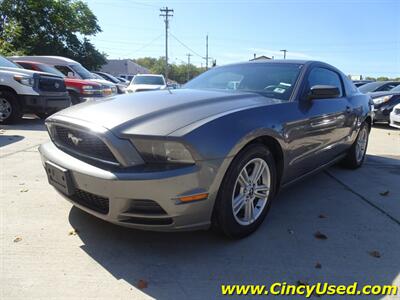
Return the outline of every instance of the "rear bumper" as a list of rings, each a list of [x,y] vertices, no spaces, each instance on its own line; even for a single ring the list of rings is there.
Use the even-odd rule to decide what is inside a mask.
[[[208,162],[201,162],[201,165],[196,165],[160,171],[144,171],[137,168],[125,169],[118,169],[114,171],[103,169],[80,160],[62,151],[50,142],[39,147],[43,164],[50,162],[66,169],[70,172],[75,187],[79,193],[83,193],[85,197],[76,198],[67,196],[61,193],[63,197],[81,209],[97,217],[112,223],[128,227],[148,230],[169,231],[204,229],[209,227],[216,193],[212,188],[216,172],[224,160],[215,160]],[[209,193],[209,197],[203,200],[183,203],[177,198],[181,196],[192,195],[198,193]],[[155,213],[151,211],[135,210],[136,204],[146,202],[158,208]],[[88,197],[101,202],[103,211],[99,212]]]
[[[52,113],[68,107],[70,106],[70,99],[67,93],[57,93],[57,95],[24,95],[20,96],[20,101],[23,112],[42,113]]]

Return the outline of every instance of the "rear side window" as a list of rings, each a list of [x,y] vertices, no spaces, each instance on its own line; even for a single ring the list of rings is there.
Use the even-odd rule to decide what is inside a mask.
[[[308,86],[307,90],[316,85],[327,85],[334,86],[338,88],[339,88],[340,93],[340,97],[344,96],[343,95],[343,90],[341,80],[339,75],[335,72],[325,68],[315,67],[317,68],[312,69],[308,76],[308,80],[307,84]]]
[[[32,65],[25,63],[21,62],[17,63],[22,66],[24,68],[30,70],[35,70]]]
[[[68,72],[73,72],[69,67],[65,66],[60,66],[56,65],[55,68],[59,70],[61,72],[66,76],[68,75]]]

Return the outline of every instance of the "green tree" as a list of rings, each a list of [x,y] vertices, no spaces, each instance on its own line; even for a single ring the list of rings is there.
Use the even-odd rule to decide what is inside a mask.
[[[365,80],[371,80],[375,81],[377,79],[374,77],[367,76],[366,78],[365,76]]]
[[[56,55],[68,57],[78,61],[90,69],[97,69],[106,62],[105,54],[98,51],[93,45],[87,37],[94,35],[101,31],[96,18],[85,2],[78,0],[4,0],[0,2],[0,52],[6,54],[47,55]]]
[[[189,79],[193,78],[205,71],[205,68],[200,68],[195,66],[191,64],[189,66],[186,64],[169,64],[169,76],[168,74],[169,79],[175,81],[179,83],[185,83],[187,80],[187,73],[189,68]],[[165,74],[165,57],[156,58],[148,57],[144,57],[142,58],[132,59],[140,65],[149,69],[151,73],[156,74]]]
[[[385,76],[380,76],[382,77],[378,77],[377,80],[378,81],[388,81],[389,79],[389,78]]]

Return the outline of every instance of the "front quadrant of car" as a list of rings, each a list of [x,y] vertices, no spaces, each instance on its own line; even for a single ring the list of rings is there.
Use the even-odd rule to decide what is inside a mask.
[[[65,198],[81,209],[112,223],[140,229],[166,231],[204,229],[213,225],[232,238],[239,238],[251,234],[262,224],[279,189],[298,179],[339,161],[352,168],[361,167],[365,156],[371,120],[369,97],[360,93],[342,72],[331,66],[320,62],[287,60],[281,61],[243,63],[214,68],[191,81],[181,89],[128,94],[71,107],[48,118],[46,124],[52,141],[42,145],[39,150],[51,185]]]

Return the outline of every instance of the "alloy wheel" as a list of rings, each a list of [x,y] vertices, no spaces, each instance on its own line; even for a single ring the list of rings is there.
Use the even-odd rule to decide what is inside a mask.
[[[360,130],[359,135],[356,144],[356,148],[355,150],[357,162],[360,162],[363,158],[365,154],[367,146],[368,136],[368,130],[366,126],[365,126]]]
[[[0,121],[7,120],[5,119],[9,118],[12,112],[12,108],[10,103],[7,99],[3,98],[0,98]]]
[[[250,225],[260,217],[268,200],[269,192],[270,192],[271,178],[270,169],[266,161],[260,158],[254,158],[245,165],[240,172],[236,180],[232,196],[232,209],[235,220],[242,225]]]

